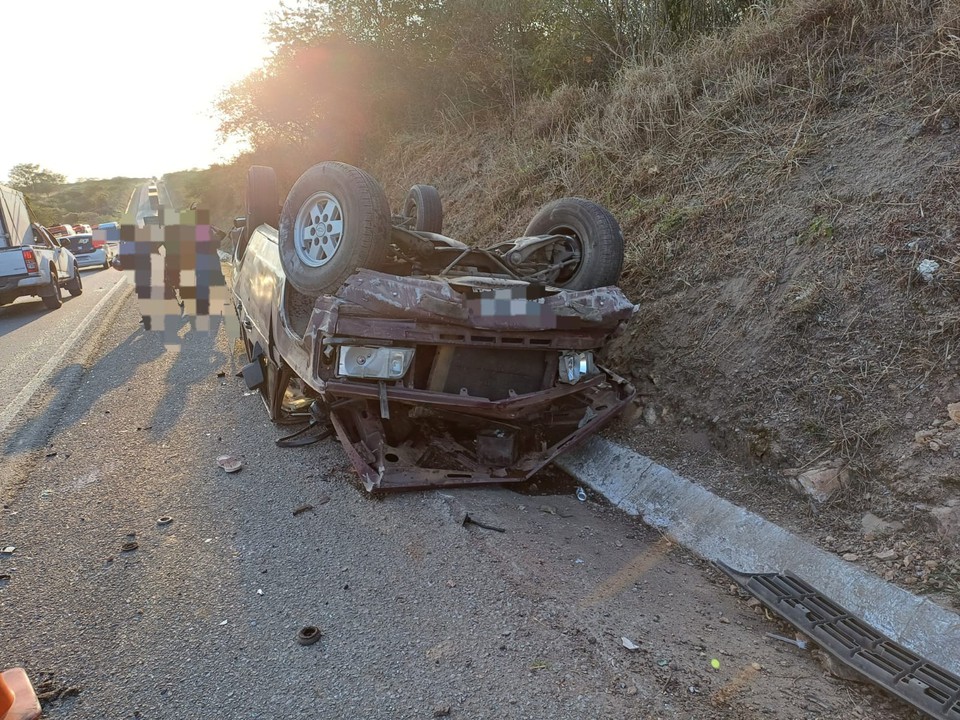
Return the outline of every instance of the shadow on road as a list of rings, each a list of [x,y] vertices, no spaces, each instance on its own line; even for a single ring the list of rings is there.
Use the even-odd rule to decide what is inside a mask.
[[[216,348],[216,336],[221,322],[213,318],[210,332],[198,332],[191,330],[184,334],[179,352],[164,350],[162,333],[137,329],[89,369],[78,363],[66,366],[56,373],[48,385],[54,393],[41,414],[29,421],[7,441],[3,454],[11,455],[38,450],[46,446],[55,430],[63,430],[84,419],[101,396],[130,383],[138,367],[154,362],[168,351],[175,356],[164,380],[165,391],[152,420],[144,422],[144,426],[151,426],[153,435],[159,437],[165,435],[176,426],[183,413],[191,387],[198,382],[213,377],[226,360],[224,353]],[[91,387],[80,392],[81,383],[92,383]],[[185,318],[180,329],[191,325]],[[135,403],[137,387],[132,394]],[[78,394],[81,400],[72,402]]]
[[[12,332],[49,313],[55,311],[47,309],[40,298],[32,298],[27,301],[21,300],[12,304],[0,307],[0,337]],[[63,296],[64,303],[71,302],[74,298],[65,292]]]

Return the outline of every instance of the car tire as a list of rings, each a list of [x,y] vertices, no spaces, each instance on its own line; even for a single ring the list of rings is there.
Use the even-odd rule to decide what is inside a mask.
[[[376,269],[384,264],[390,236],[391,220],[388,202],[383,190],[374,178],[360,169],[338,162],[322,162],[308,169],[296,182],[284,202],[279,222],[279,249],[281,264],[288,280],[296,290],[309,297],[336,291],[358,268]]]
[[[73,270],[74,274],[74,278],[66,282],[64,286],[73,298],[80,295],[83,293],[81,276],[78,267],[75,263]]]
[[[411,187],[405,199],[403,209],[403,217],[413,221],[413,230],[442,234],[443,215],[442,202],[438,191],[434,186],[418,184]]]
[[[245,201],[245,217],[244,226],[236,250],[236,260],[242,260],[247,245],[252,232],[263,223],[277,228],[279,220],[279,195],[278,184],[275,171],[272,167],[255,165],[248,168]]]
[[[536,214],[527,227],[524,234],[528,236],[557,234],[570,236],[572,248],[580,252],[580,261],[571,269],[566,269],[551,285],[573,290],[586,290],[616,284],[622,271],[624,251],[624,239],[618,223],[611,213],[599,204],[580,198],[561,198],[547,204]]]
[[[60,308],[63,302],[61,290],[59,284],[58,278],[55,271],[51,267],[51,280],[52,294],[42,297],[43,302],[47,309],[54,310]]]

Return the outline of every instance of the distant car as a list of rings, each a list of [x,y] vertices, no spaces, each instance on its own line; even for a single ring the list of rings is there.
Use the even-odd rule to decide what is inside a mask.
[[[70,225],[62,224],[46,227],[47,231],[55,238],[60,238],[75,234],[76,230]]]
[[[96,267],[109,268],[114,256],[113,250],[105,240],[94,239],[92,234],[84,233],[67,236],[61,240],[69,243],[69,248],[75,257],[79,268]]]

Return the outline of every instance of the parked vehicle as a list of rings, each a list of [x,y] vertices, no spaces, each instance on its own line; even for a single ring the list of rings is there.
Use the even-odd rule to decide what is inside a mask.
[[[148,200],[151,209],[155,210],[159,210],[159,198],[158,187],[155,185],[150,185],[147,192]]]
[[[60,238],[62,242],[69,243],[69,248],[74,255],[80,268],[91,267],[101,267],[105,269],[110,267],[114,256],[114,251],[106,240],[98,239],[92,234],[83,233]]]
[[[92,228],[89,224],[74,224],[72,226],[73,232],[70,234],[89,234],[93,233]]]
[[[61,224],[48,227],[47,230],[53,238],[65,237],[73,234],[76,232],[72,225]]]
[[[576,197],[551,202],[534,216],[524,236],[479,249],[442,235],[442,204],[435,188],[423,184],[410,189],[401,215],[391,216],[384,191],[369,174],[343,163],[323,162],[304,172],[280,207],[274,170],[259,165],[249,168],[245,217],[234,254],[233,297],[249,362],[242,370],[248,386],[260,391],[271,419],[284,423],[308,405],[314,422],[331,425],[367,490],[522,481],[607,423],[636,395],[633,386],[598,363],[596,353],[636,309],[615,285],[622,265],[623,238],[616,220],[602,206]]]
[[[56,309],[62,306],[62,288],[66,288],[73,297],[82,294],[82,284],[77,261],[69,249],[34,220],[20,192],[0,184],[0,305],[12,302],[20,296],[40,296],[48,309]]]

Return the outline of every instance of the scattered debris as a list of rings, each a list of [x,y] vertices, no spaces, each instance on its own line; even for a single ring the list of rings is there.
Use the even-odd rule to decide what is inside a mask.
[[[877,552],[873,555],[878,559],[883,560],[891,560],[897,558],[897,552],[891,548],[886,550]]]
[[[315,501],[317,505],[324,505],[330,501],[330,497],[327,495],[320,495]]]
[[[173,518],[170,516],[162,516],[157,519],[157,525],[162,526],[168,525],[173,522]]]
[[[576,491],[576,495],[577,499],[581,502],[586,502],[587,496],[585,490],[581,487],[577,487]]]
[[[940,267],[940,264],[934,260],[930,259],[923,259],[918,265],[916,269],[925,282],[930,283],[933,281],[935,274]]]
[[[145,431],[150,430],[152,429],[152,425],[148,425],[150,426],[138,427],[137,426],[136,431]]]
[[[297,633],[297,642],[302,645],[310,645],[315,643],[321,638],[321,630],[315,626],[305,626]]]
[[[225,619],[218,624],[221,626],[225,626],[228,624],[228,620]]]
[[[0,554],[10,555],[11,554],[16,550],[16,546],[7,546],[0,549]]]
[[[652,425],[656,424],[658,418],[656,408],[652,405],[648,405],[644,407],[642,415],[644,422],[648,425]]]
[[[855,562],[859,560],[860,556],[855,553],[846,553],[842,555],[842,559],[849,562]]]
[[[715,658],[714,657],[711,661],[711,667],[715,670],[719,670],[721,666],[719,659]]]
[[[57,456],[58,453],[56,452],[50,452],[45,455],[46,458],[51,458]]]
[[[792,639],[774,633],[766,632],[765,635],[770,638],[778,640],[795,646],[802,650],[806,650],[808,647],[807,641],[797,638]]]
[[[219,371],[216,373],[216,377],[219,378],[224,378],[226,375],[225,371]]]
[[[955,423],[960,424],[960,401],[955,403],[951,403],[947,405],[947,410],[951,421]]]
[[[138,549],[139,545],[136,541],[125,541],[121,546],[121,552],[130,552],[134,551]]]
[[[631,652],[637,652],[641,647],[625,636],[624,635],[621,639],[621,643],[624,648]]]
[[[314,506],[310,504],[304,504],[299,506],[292,511],[292,516],[297,516],[306,512],[313,510]]]
[[[451,706],[437,706],[434,708],[433,715],[435,717],[448,717],[451,713]]]
[[[228,455],[222,455],[217,458],[217,465],[228,473],[234,473],[239,471],[242,467],[242,462],[234,456]]]
[[[465,513],[463,521],[463,525],[472,524],[485,529],[503,533],[507,531],[503,528],[493,526],[477,520],[468,513]]]
[[[257,595],[262,596],[264,593],[262,589],[263,588],[258,588],[256,592]]]
[[[0,573],[0,588],[4,587],[11,579],[11,575],[4,573]]]
[[[720,562],[715,562],[717,566],[742,588],[762,601],[765,606],[805,634],[837,665],[844,665],[931,717],[946,720],[960,716],[960,677],[905,648],[831,600],[792,573],[741,573]]]
[[[559,511],[555,506],[547,504],[539,506],[538,510],[543,513],[554,515],[563,518],[567,518],[572,517],[572,513],[564,513]]]

